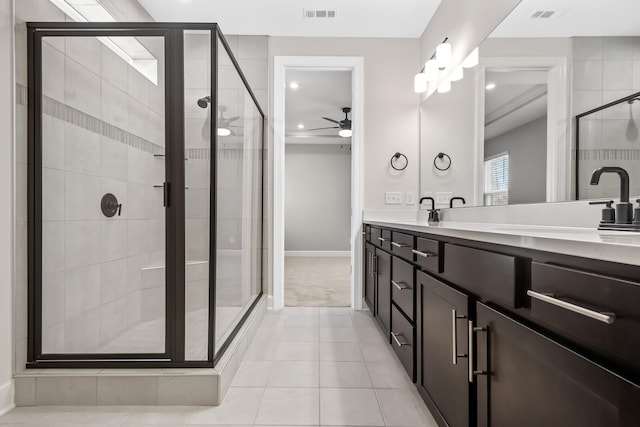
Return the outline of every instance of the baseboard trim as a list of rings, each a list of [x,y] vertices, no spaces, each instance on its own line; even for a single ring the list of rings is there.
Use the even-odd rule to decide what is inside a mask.
[[[14,383],[12,379],[11,379],[0,386],[0,417],[4,415],[10,411],[15,408],[14,399]]]
[[[348,251],[285,251],[284,256],[287,257],[350,257],[352,252]]]

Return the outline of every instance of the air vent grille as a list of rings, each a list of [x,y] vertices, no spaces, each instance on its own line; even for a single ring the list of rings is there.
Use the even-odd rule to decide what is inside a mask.
[[[530,16],[531,19],[549,19],[553,17],[558,12],[551,10],[535,10]]]
[[[328,18],[336,18],[337,16],[337,11],[335,10],[303,10],[303,16],[305,19]]]

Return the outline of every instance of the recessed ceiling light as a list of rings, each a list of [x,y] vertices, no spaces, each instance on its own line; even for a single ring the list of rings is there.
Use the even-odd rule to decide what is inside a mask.
[[[485,87],[486,90],[491,90],[495,88],[496,86],[496,84],[494,83],[488,83]]]
[[[299,88],[299,84],[296,82],[291,82],[289,85],[290,88],[294,90],[298,89]]]
[[[297,125],[298,129],[303,129],[305,128],[304,124],[301,123]]]

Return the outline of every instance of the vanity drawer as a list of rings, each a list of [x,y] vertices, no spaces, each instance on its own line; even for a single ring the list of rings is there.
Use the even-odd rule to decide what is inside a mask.
[[[414,347],[415,337],[414,328],[411,324],[401,313],[395,305],[392,305],[392,317],[391,340],[391,344],[400,361],[413,381],[415,381],[415,345]]]
[[[533,262],[531,270],[532,288],[528,293],[531,298],[531,315],[538,322],[557,333],[579,343],[591,350],[614,359],[617,363],[632,369],[640,374],[640,360],[638,353],[640,346],[640,283],[548,264]]]
[[[401,257],[408,260],[412,260],[413,258],[414,240],[414,236],[393,231],[392,233],[391,246],[391,250],[394,255]]]
[[[389,230],[382,229],[375,227],[371,227],[371,239],[372,243],[379,247],[388,251],[392,250],[390,245],[391,239],[391,231]]]
[[[520,307],[522,296],[518,291],[517,265],[518,261],[516,257],[452,244],[445,244],[446,258],[444,264],[444,277],[452,283],[482,297],[483,300],[500,302],[514,308]]]
[[[396,257],[393,257],[392,264],[392,299],[411,321],[415,321],[414,312],[415,289],[414,270],[414,266]]]
[[[433,273],[442,273],[443,269],[444,258],[443,243],[439,241],[418,237],[416,239],[416,248],[413,252],[414,256],[414,260],[420,267]]]

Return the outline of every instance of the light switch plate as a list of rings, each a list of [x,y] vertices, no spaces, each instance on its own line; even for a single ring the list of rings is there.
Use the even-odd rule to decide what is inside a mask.
[[[405,204],[408,205],[416,205],[415,194],[414,192],[406,192]]]
[[[452,192],[438,192],[437,191],[435,200],[437,205],[449,205],[450,200],[452,196]]]
[[[385,204],[390,205],[397,205],[402,204],[402,192],[386,192],[385,195]]]

